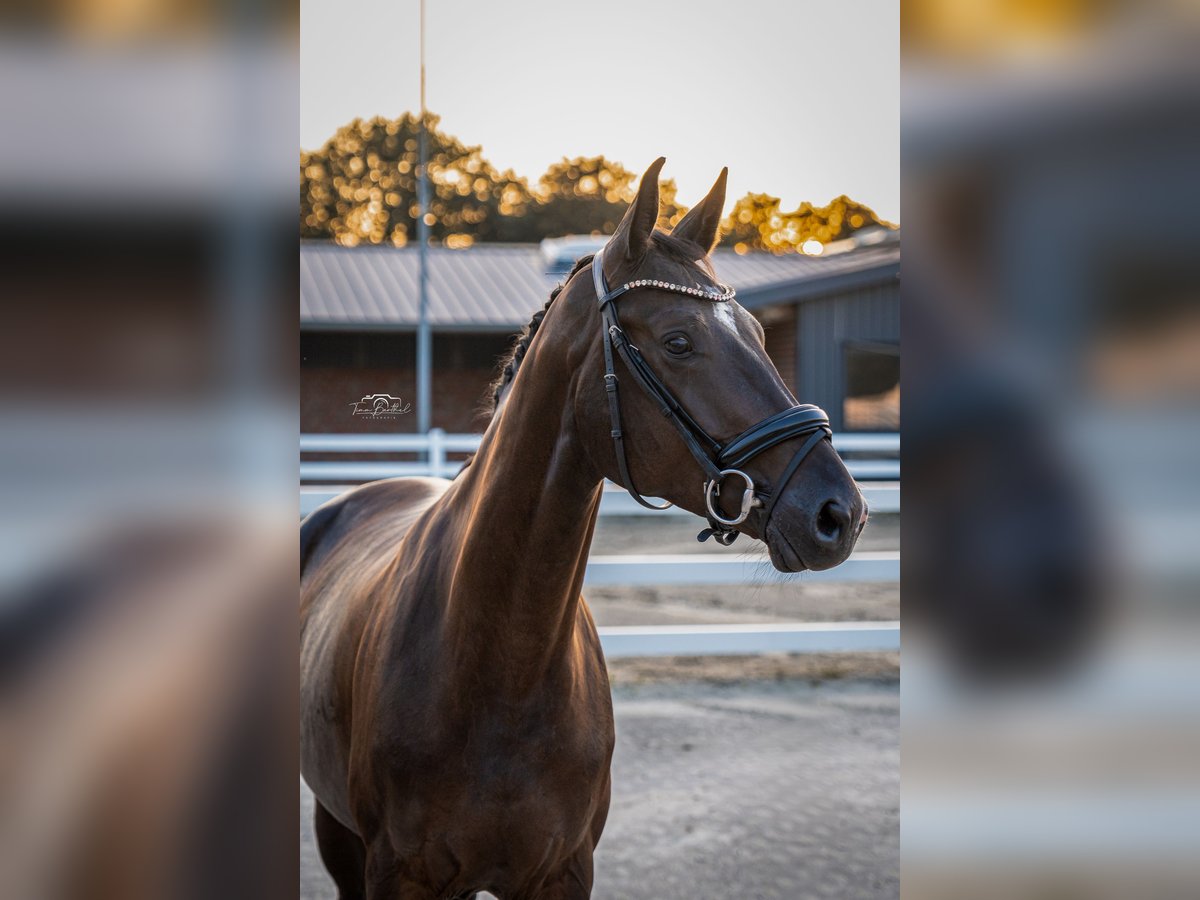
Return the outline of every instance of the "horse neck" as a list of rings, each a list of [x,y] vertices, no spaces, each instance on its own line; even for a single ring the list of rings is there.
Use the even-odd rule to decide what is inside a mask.
[[[479,452],[462,476],[452,507],[464,520],[453,576],[449,609],[454,644],[491,671],[489,677],[512,680],[517,691],[531,686],[576,645],[573,640],[583,575],[599,504],[602,478],[593,466],[574,428],[570,405],[572,374],[564,354],[544,345],[544,332],[525,357],[504,407],[482,441]]]

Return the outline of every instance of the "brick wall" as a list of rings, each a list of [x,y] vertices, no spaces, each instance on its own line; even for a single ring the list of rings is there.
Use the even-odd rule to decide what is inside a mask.
[[[415,411],[393,419],[378,419],[353,415],[353,403],[369,393],[389,393],[415,405],[415,375],[410,367],[377,367],[357,369],[319,367],[301,369],[301,399],[300,424],[302,433],[383,433],[414,432],[417,428]],[[435,369],[431,389],[433,404],[431,424],[452,433],[482,432],[487,420],[476,416],[494,374],[494,369],[465,368],[461,369]]]
[[[416,424],[415,410],[397,418],[378,419],[353,415],[353,403],[366,395],[385,392],[415,405],[416,389],[410,335],[394,337],[378,336],[383,347],[362,354],[356,364],[340,365],[303,364],[301,368],[301,398],[300,421],[302,433],[380,433],[415,432]],[[483,432],[488,418],[479,411],[490,409],[488,387],[498,371],[494,361],[513,340],[509,335],[471,336],[435,335],[434,365],[431,424],[452,433]],[[794,306],[772,309],[765,325],[767,350],[790,389],[796,391],[796,319]],[[393,365],[372,364],[380,357],[397,360]]]

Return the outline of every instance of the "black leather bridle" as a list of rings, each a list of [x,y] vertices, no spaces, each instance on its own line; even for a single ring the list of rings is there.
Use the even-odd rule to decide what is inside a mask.
[[[735,298],[735,289],[723,284],[717,289],[685,286],[654,279],[635,280],[610,290],[603,269],[603,250],[592,257],[592,275],[603,323],[604,378],[610,414],[612,436],[621,479],[632,498],[646,508],[661,510],[672,506],[669,501],[660,506],[648,502],[634,487],[625,452],[618,393],[618,379],[614,366],[614,349],[644,393],[657,403],[664,416],[671,422],[706,476],[703,490],[709,526],[697,535],[701,543],[714,535],[720,544],[730,545],[740,532],[736,527],[746,520],[754,507],[764,506],[764,529],[781,494],[803,461],[820,441],[833,437],[826,412],[813,404],[798,404],[766,418],[724,444],[714,439],[692,418],[647,363],[637,347],[630,343],[619,322],[615,301],[625,293],[642,288],[667,291],[717,302],[729,302]],[[753,480],[740,467],[770,448],[798,436],[807,438],[797,450],[771,493],[757,492]],[[738,515],[732,518],[723,517],[717,503],[723,481],[732,475],[742,478],[744,487]]]

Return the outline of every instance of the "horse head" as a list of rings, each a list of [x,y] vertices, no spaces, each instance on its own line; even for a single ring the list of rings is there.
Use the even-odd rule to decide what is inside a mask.
[[[659,158],[644,174],[635,198],[610,241],[591,266],[578,267],[556,305],[575,310],[561,336],[570,344],[574,424],[599,472],[635,494],[664,498],[715,523],[744,517],[735,528],[765,542],[774,566],[783,572],[830,568],[846,560],[866,521],[866,503],[829,439],[827,422],[819,408],[799,406],[766,353],[763,326],[717,283],[709,255],[717,242],[728,173],[724,169],[709,193],[669,234],[655,229],[659,213],[658,175],[664,160]],[[721,448],[747,444],[754,452],[736,466],[748,485],[733,476],[713,477],[722,462]],[[796,434],[795,421],[815,414],[825,425]],[[716,465],[708,465],[686,436],[689,429],[699,435],[700,448]],[[609,304],[598,303],[609,284],[615,286]],[[620,353],[604,346],[610,337]],[[665,392],[646,384],[657,380]]]

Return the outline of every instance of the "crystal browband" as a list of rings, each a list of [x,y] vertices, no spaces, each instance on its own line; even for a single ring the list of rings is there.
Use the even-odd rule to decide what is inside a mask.
[[[640,288],[655,288],[688,295],[716,302],[727,302],[733,300],[737,294],[732,286],[722,284],[718,285],[720,291],[696,287],[690,287],[656,279],[642,279],[626,283],[620,288],[620,293]]]

